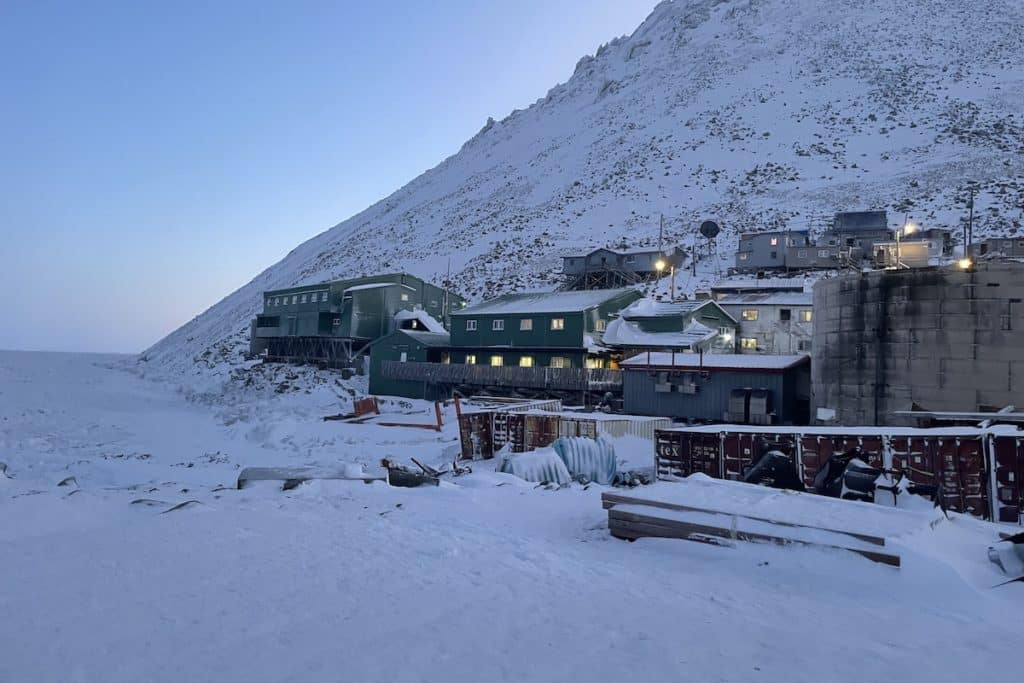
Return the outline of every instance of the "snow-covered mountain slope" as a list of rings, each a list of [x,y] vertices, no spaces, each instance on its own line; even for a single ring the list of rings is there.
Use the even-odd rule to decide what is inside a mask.
[[[701,218],[717,217],[726,228],[719,245],[723,261],[734,248],[736,232],[789,225],[794,228],[819,227],[838,209],[887,208],[895,225],[906,213],[925,226],[958,227],[964,216],[968,184],[978,184],[976,234],[1018,232],[1024,215],[1024,6],[1017,0],[830,0],[676,0],[662,3],[632,35],[615,40],[579,61],[572,77],[526,109],[487,124],[455,154],[382,201],[296,248],[281,261],[147,351],[148,367],[180,377],[219,375],[238,362],[247,346],[248,322],[260,306],[262,289],[403,269],[439,282],[450,264],[454,288],[473,300],[520,288],[554,286],[562,254],[578,247],[626,243],[632,246],[656,243],[660,213],[666,217],[666,235],[688,247]]]

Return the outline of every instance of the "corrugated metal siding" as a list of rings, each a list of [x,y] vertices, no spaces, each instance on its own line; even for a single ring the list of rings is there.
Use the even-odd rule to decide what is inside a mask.
[[[730,392],[737,388],[765,388],[772,391],[773,409],[783,422],[791,419],[793,398],[783,391],[783,374],[712,371],[708,379],[698,379],[699,388],[696,394],[687,394],[674,391],[667,393],[654,392],[658,377],[656,370],[623,370],[623,387],[625,411],[630,414],[663,416],[684,419],[712,421],[721,421],[727,408]]]

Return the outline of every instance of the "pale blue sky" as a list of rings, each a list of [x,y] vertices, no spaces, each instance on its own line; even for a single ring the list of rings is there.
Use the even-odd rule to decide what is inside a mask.
[[[0,332],[0,348],[138,352],[212,304],[304,241],[383,197],[454,152],[491,117],[500,118],[535,101],[570,76],[577,60],[616,36],[630,33],[654,7],[655,0],[517,0],[513,2],[213,2],[0,2],[0,284],[8,314]]]

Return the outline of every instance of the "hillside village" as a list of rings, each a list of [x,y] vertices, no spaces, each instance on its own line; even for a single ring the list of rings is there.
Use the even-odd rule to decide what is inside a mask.
[[[1024,134],[1024,5],[1006,0],[946,1],[663,0],[633,32],[602,45],[535,103],[487,122],[452,155],[373,205],[313,237],[137,356],[0,351],[0,516],[4,554],[0,567],[0,680],[760,681],[1014,679],[1024,591]]]
[[[652,457],[681,430],[708,424],[724,434],[759,426],[771,429],[822,426],[855,432],[866,427],[919,427],[1024,422],[1016,407],[1024,361],[1013,334],[1024,314],[1016,303],[1024,294],[1024,266],[1004,239],[970,244],[968,228],[954,255],[953,236],[945,229],[923,229],[907,220],[890,230],[886,211],[838,212],[829,228],[813,238],[806,232],[776,231],[742,234],[731,275],[691,297],[658,287],[699,256],[674,245],[635,249],[606,247],[563,256],[562,286],[552,291],[512,292],[472,305],[445,284],[430,284],[408,274],[395,274],[264,292],[264,310],[251,324],[250,357],[268,362],[308,363],[368,377],[369,394],[444,402],[493,396],[525,402],[551,400],[578,407],[557,417],[572,422],[597,412],[633,424],[661,425],[649,437]],[[968,505],[962,491],[984,488],[980,481],[947,483],[951,507],[1006,521],[1020,519],[1022,489],[1008,471],[992,480],[997,497],[983,495]],[[463,457],[494,457],[494,449],[478,442],[497,439],[495,424],[478,433],[471,420],[463,428]],[[549,446],[561,432],[551,427],[545,440],[504,436],[515,453]],[[748,467],[755,465],[777,446],[764,437],[747,452]],[[704,227],[710,241],[719,233],[716,223]],[[747,475],[723,470],[712,475],[730,478]],[[676,465],[673,477],[694,472]],[[984,353],[979,353],[978,335],[985,335]],[[946,476],[938,465],[930,477]]]

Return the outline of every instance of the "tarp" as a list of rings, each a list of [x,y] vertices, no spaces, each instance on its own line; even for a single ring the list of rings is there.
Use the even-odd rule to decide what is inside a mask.
[[[524,453],[512,453],[510,447],[507,445],[495,455],[499,458],[497,471],[514,475],[527,481],[542,483],[555,483],[561,485],[571,483],[572,477],[558,453],[552,448],[544,448]]]
[[[573,478],[585,477],[587,481],[608,485],[613,484],[618,474],[618,465],[613,446],[605,439],[592,439],[584,437],[561,437],[552,443],[551,447],[558,455]]]

